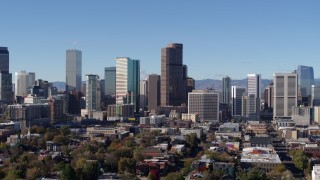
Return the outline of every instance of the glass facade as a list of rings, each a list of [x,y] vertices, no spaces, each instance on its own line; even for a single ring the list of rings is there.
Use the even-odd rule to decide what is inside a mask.
[[[105,95],[107,95],[112,96],[116,94],[116,67],[106,67],[105,70]]]
[[[66,51],[66,91],[68,92],[72,91],[77,92],[81,92],[82,78],[82,52],[78,50],[71,49]]]

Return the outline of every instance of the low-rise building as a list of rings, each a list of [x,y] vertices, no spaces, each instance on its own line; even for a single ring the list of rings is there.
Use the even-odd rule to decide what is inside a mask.
[[[257,167],[262,169],[268,172],[272,171],[276,166],[281,164],[281,160],[276,152],[273,148],[261,147],[252,147],[248,148],[244,148],[242,153],[240,163],[241,161],[241,166],[246,169],[254,167]]]
[[[312,174],[311,172],[312,180],[319,180],[320,178],[320,164],[315,164],[313,167]]]
[[[311,115],[311,109],[310,107],[300,106],[298,107],[292,107],[292,113],[291,117],[293,121],[294,121],[296,125],[302,126],[306,126],[310,125]]]
[[[198,135],[196,136],[199,138],[201,138],[203,134],[203,129],[201,128],[190,129],[184,128],[180,128],[181,135],[185,135],[194,133]]]

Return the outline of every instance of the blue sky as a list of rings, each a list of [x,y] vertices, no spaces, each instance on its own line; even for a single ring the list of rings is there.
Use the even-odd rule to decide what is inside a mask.
[[[160,73],[161,48],[172,42],[184,43],[184,64],[188,65],[189,76],[198,79],[212,78],[221,79],[223,75],[228,75],[233,79],[244,79],[248,73],[261,73],[263,78],[271,79],[274,72],[289,72],[297,68],[298,64],[313,66],[316,78],[320,78],[320,1],[316,0],[303,1],[299,0],[205,0],[201,1],[171,0],[152,1],[148,0],[121,0],[107,1],[103,0],[91,1],[86,0],[68,1],[63,0],[49,1],[38,0],[28,1],[1,1],[0,8],[1,23],[0,28],[0,46],[9,46],[10,56],[10,72],[25,70],[31,72],[36,72],[36,77],[51,81],[65,81],[65,50],[69,48],[82,50],[83,54],[83,80],[85,74],[97,74],[103,77],[104,67],[115,66],[115,58],[123,56],[140,59],[141,67],[141,77],[151,73]]]

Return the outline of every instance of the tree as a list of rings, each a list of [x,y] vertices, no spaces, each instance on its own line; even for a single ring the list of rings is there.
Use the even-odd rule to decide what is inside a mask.
[[[28,168],[26,174],[26,178],[29,180],[29,179],[32,180],[36,179],[40,177],[41,177],[42,173],[41,175],[41,169],[38,167],[31,167],[33,168]]]
[[[62,170],[61,179],[64,180],[72,180],[76,178],[76,174],[74,169],[73,168],[70,164],[67,164],[67,166],[66,164]]]
[[[291,150],[289,153],[293,160],[294,165],[299,169],[301,170],[305,170],[307,168],[308,164],[308,158],[306,154],[305,155],[304,151],[299,149],[300,150]]]
[[[67,143],[67,138],[65,136],[61,135],[58,135],[54,137],[53,142],[60,145],[66,145]]]
[[[82,171],[83,177],[85,179],[91,180],[92,179],[97,179],[99,173],[98,168],[98,166],[97,162],[86,162],[86,163]]]
[[[248,172],[244,171],[239,171],[237,175],[237,179],[244,180],[267,180],[267,176],[265,172],[265,171],[262,170],[258,168],[255,167],[251,169]]]
[[[130,173],[135,173],[136,165],[136,161],[134,159],[130,158],[120,158],[119,162],[118,163],[118,171],[121,173],[129,172]]]
[[[132,158],[133,157],[133,153],[131,149],[132,148],[124,147],[120,147],[122,148],[118,148],[116,152],[115,150],[115,155],[119,158],[124,157],[128,158]]]
[[[182,174],[174,172],[175,173],[169,173],[165,178],[165,180],[184,180],[185,179]]]
[[[66,136],[70,134],[71,132],[68,126],[61,126],[60,130],[62,134],[62,135]]]
[[[199,143],[200,143],[200,139],[198,138],[196,133],[190,133],[192,134],[187,134],[186,137],[186,141],[189,147],[191,147],[193,149],[197,148]]]

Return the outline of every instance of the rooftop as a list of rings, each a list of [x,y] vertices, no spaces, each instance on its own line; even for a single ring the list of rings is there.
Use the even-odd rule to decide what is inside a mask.
[[[259,147],[251,147],[249,148],[244,148],[241,157],[241,162],[254,163],[260,162],[263,163],[281,163],[281,161],[278,155],[274,150],[273,148]]]

